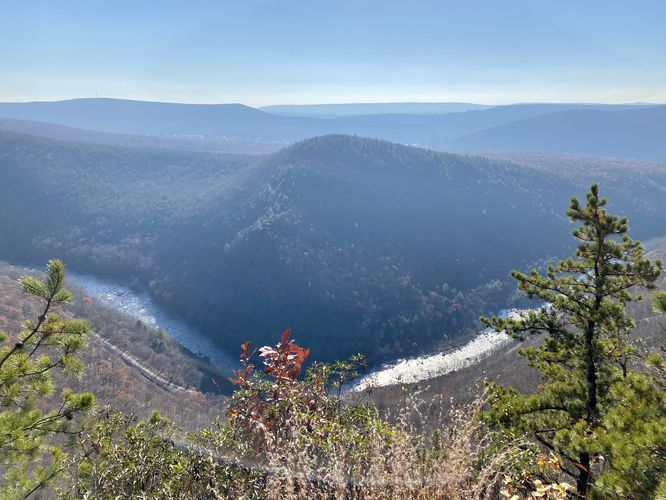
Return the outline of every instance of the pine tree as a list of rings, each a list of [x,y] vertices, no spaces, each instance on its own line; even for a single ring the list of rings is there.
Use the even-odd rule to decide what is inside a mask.
[[[658,291],[653,294],[653,306],[656,312],[666,313],[666,291]]]
[[[72,294],[63,288],[64,266],[60,260],[50,260],[45,278],[41,279],[31,276],[25,276],[19,279],[19,283],[25,293],[38,299],[43,304],[36,322],[27,321],[23,331],[17,335],[9,335],[0,331],[0,342],[10,344],[0,348],[0,460],[4,468],[4,481],[0,485],[0,497],[5,498],[23,498],[43,487],[61,471],[64,458],[64,452],[47,438],[59,433],[77,433],[73,427],[76,415],[92,407],[95,398],[89,393],[76,394],[68,390],[64,390],[60,401],[55,401],[50,397],[55,389],[52,373],[56,368],[70,374],[79,374],[83,366],[77,356],[86,343],[88,332],[88,323],[82,320],[66,320],[53,313],[54,308],[69,301]]]
[[[558,457],[563,471],[575,479],[578,494],[585,497],[601,474],[616,472],[622,477],[609,483],[617,490],[653,488],[661,473],[655,463],[663,459],[663,432],[652,426],[652,442],[633,446],[628,442],[636,437],[642,418],[663,424],[663,396],[649,379],[631,372],[631,360],[638,355],[630,336],[634,321],[625,314],[625,304],[642,298],[635,292],[641,288],[652,288],[661,271],[661,262],[652,263],[644,257],[641,244],[627,236],[628,226],[626,218],[609,214],[604,207],[608,201],[599,197],[597,185],[592,185],[584,207],[573,197],[566,215],[573,221],[581,224],[572,233],[579,243],[575,256],[548,267],[544,276],[533,270],[529,274],[513,271],[518,287],[531,298],[537,297],[548,304],[517,319],[481,318],[485,324],[522,340],[529,334],[545,334],[541,345],[521,351],[530,365],[540,372],[543,381],[535,393],[527,394],[494,383],[490,388],[491,410],[485,415],[488,420],[514,433],[526,433]],[[645,468],[643,478],[628,478],[622,475],[621,450],[610,450],[608,444],[622,444],[623,439],[627,440],[626,454],[640,454],[634,462]],[[607,449],[613,456],[603,456]]]

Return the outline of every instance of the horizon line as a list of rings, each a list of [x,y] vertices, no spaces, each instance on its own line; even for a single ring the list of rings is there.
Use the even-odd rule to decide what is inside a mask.
[[[647,106],[654,105],[664,105],[666,102],[624,101],[619,102],[550,100],[540,101],[516,101],[499,104],[470,101],[410,101],[365,101],[325,102],[295,103],[285,102],[255,106],[239,102],[195,102],[162,100],[142,99],[119,97],[96,96],[94,97],[80,97],[49,99],[23,100],[0,100],[1,104],[55,103],[82,100],[108,100],[165,104],[210,106],[229,105],[239,105],[257,109],[279,106],[304,107],[311,106],[380,105],[405,104],[456,104],[495,107],[518,105],[550,104],[555,105],[559,104],[582,105],[643,105]]]

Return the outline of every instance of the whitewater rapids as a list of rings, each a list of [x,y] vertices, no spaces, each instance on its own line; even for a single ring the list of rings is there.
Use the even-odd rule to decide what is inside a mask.
[[[486,328],[475,338],[466,344],[453,350],[409,359],[399,360],[367,375],[362,377],[351,386],[351,390],[358,392],[377,387],[405,384],[412,384],[444,375],[472,366],[513,341],[505,332],[497,332],[490,328]],[[513,309],[500,312],[499,316],[518,318],[529,310]]]

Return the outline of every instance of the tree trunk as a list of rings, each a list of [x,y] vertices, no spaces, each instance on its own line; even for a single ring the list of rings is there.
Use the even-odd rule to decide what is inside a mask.
[[[587,399],[586,403],[587,417],[587,421],[590,426],[593,426],[597,418],[597,383],[596,364],[594,356],[594,345],[593,345],[595,329],[595,322],[589,321],[586,333],[586,340],[585,344],[586,352],[587,378],[586,376],[587,386]]]
[[[581,453],[579,459],[580,457],[580,464],[583,468],[579,469],[579,474],[577,480],[577,491],[578,495],[582,498],[586,498],[588,491],[588,486],[590,478],[590,457],[589,453]]]

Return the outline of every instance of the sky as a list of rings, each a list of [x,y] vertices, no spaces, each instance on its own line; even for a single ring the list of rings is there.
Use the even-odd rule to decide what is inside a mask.
[[[220,103],[237,102],[249,105],[366,102],[471,102],[489,104],[520,102],[666,102],[666,1],[577,0],[326,0],[190,0],[186,1],[0,0],[0,101],[56,100],[80,97],[107,97],[178,102]]]

